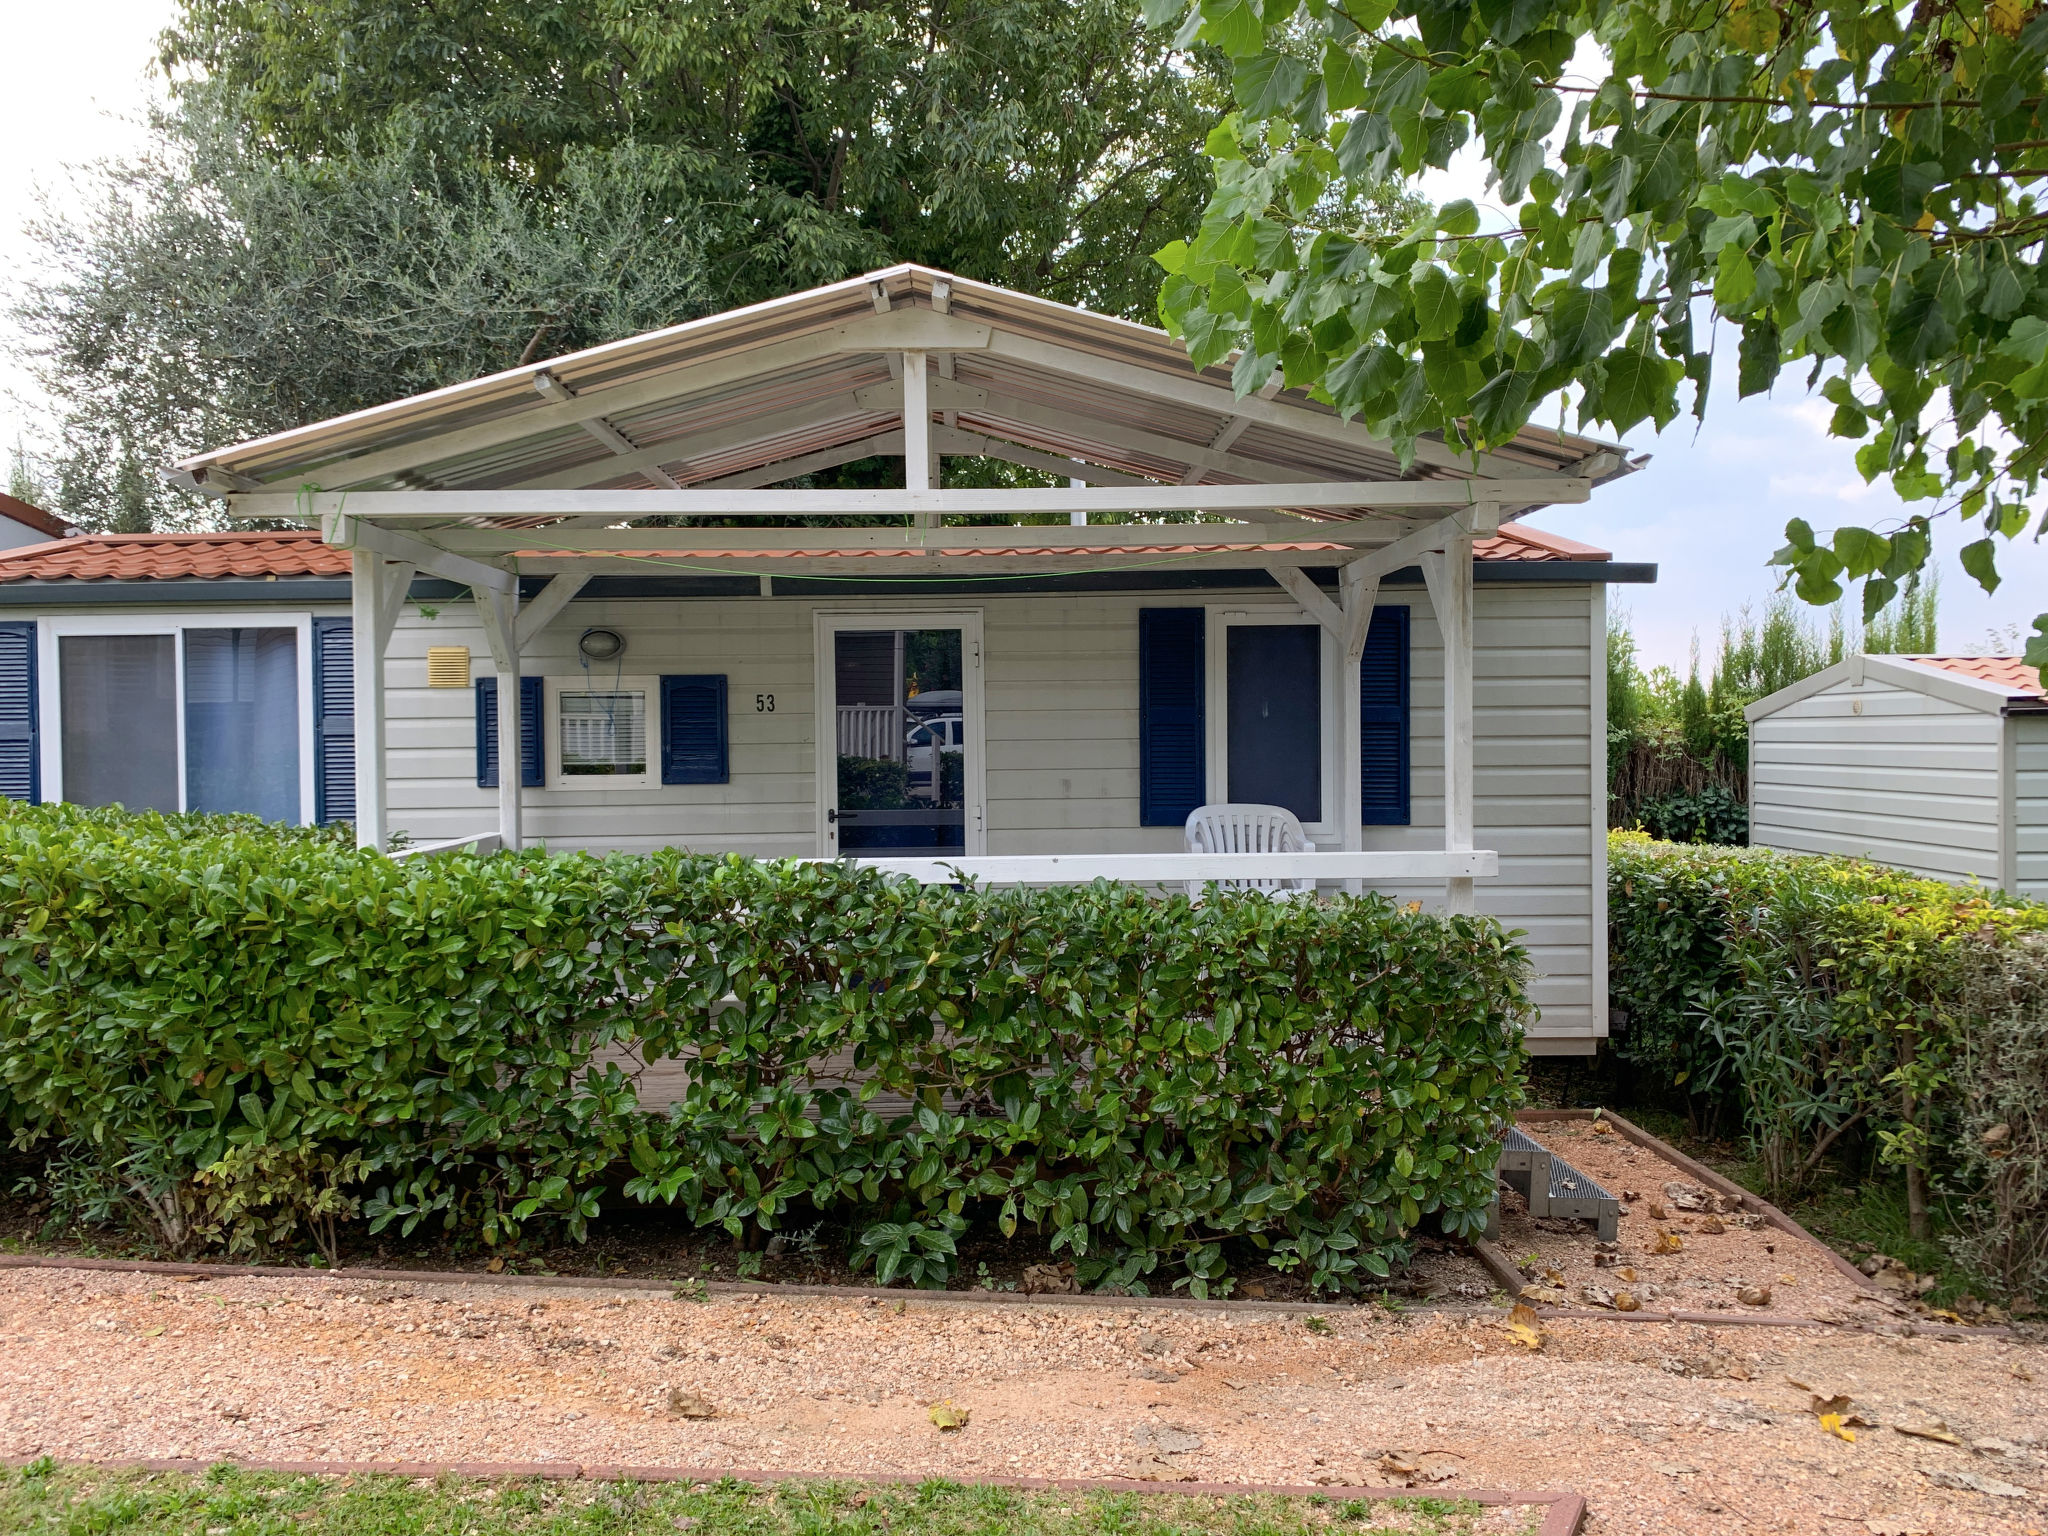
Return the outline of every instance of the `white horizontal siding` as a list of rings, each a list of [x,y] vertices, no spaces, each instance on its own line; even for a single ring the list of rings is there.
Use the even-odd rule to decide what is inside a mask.
[[[1475,609],[1475,747],[1478,844],[1500,851],[1501,876],[1477,884],[1479,906],[1526,934],[1542,1018],[1531,1040],[1536,1049],[1586,1050],[1604,1032],[1605,975],[1596,975],[1596,853],[1593,611],[1587,587],[1481,587]],[[575,639],[588,626],[612,627],[627,639],[626,676],[716,672],[728,676],[732,771],[729,785],[586,791],[546,787],[525,792],[527,835],[557,848],[644,850],[671,844],[767,857],[816,854],[813,608],[858,611],[862,604],[775,600],[579,600],[534,641],[522,662],[527,673],[581,678]],[[1139,827],[1138,610],[1226,601],[1236,608],[1285,603],[1277,594],[990,596],[974,603],[984,614],[988,837],[990,854],[1179,851],[1181,829]],[[420,840],[457,836],[495,826],[495,792],[475,787],[473,694],[425,687],[428,645],[469,645],[476,675],[490,674],[489,656],[467,603],[449,603],[432,622],[408,613],[389,652],[393,824]],[[1423,591],[1390,588],[1380,602],[1411,608],[1412,824],[1365,829],[1367,849],[1428,849],[1442,846],[1442,646]],[[1389,889],[1398,899],[1441,903],[1441,884]],[[755,694],[774,694],[775,713],[756,713]],[[958,597],[931,602],[957,611]]]
[[[1751,731],[1751,844],[1799,853],[1854,855],[1947,880],[1999,879],[1999,764],[2003,724],[1997,715],[1868,678],[1860,687],[1845,680],[1754,722]]]
[[[2014,734],[2014,790],[2017,894],[2048,902],[2048,715],[2015,715],[2006,722]]]

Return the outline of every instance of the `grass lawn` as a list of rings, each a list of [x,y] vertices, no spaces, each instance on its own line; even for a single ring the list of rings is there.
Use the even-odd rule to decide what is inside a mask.
[[[1259,1496],[1041,1493],[933,1482],[914,1487],[836,1482],[787,1483],[769,1489],[741,1483],[647,1485],[576,1482],[484,1482],[445,1478],[433,1483],[392,1477],[313,1478],[215,1469],[203,1475],[114,1472],[58,1466],[45,1460],[17,1472],[0,1471],[0,1530],[14,1536],[446,1536],[675,1536],[1024,1536],[1465,1536],[1487,1515],[1478,1504],[1420,1497],[1372,1504]],[[1511,1530],[1535,1530],[1542,1510],[1514,1510]],[[1498,1532],[1504,1512],[1493,1511],[1486,1528]]]

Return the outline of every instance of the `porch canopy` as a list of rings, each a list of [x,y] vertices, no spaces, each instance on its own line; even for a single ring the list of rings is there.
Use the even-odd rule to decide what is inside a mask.
[[[1313,876],[1336,881],[1446,879],[1453,907],[1470,906],[1473,879],[1497,872],[1496,854],[1473,847],[1472,543],[1538,506],[1587,500],[1594,485],[1634,468],[1620,447],[1535,427],[1478,456],[1426,440],[1405,472],[1391,445],[1281,380],[1239,399],[1224,365],[1199,371],[1165,332],[920,267],[900,266],[196,456],[175,467],[174,479],[223,498],[233,518],[315,522],[327,543],[353,552],[358,840],[367,847],[387,841],[384,651],[415,572],[472,587],[499,676],[519,676],[520,651],[594,576],[653,571],[757,575],[766,596],[778,577],[988,577],[1156,567],[1264,570],[1335,638],[1343,667],[1337,728],[1344,850],[1282,855],[1120,855],[879,861],[930,878],[958,869],[1002,881]],[[1446,835],[1441,853],[1364,853],[1359,810],[1359,665],[1380,580],[1419,565],[1445,638]],[[1065,478],[1064,487],[941,489],[944,455],[998,459]],[[775,489],[790,479],[875,455],[904,458],[903,489]],[[520,774],[501,774],[499,840],[521,844]],[[518,761],[518,710],[499,710],[500,761]],[[824,526],[747,526],[748,519],[840,519]],[[1339,571],[1334,592],[1309,576],[1310,568]],[[522,605],[520,577],[549,579]],[[719,519],[725,526],[673,526],[677,519]]]

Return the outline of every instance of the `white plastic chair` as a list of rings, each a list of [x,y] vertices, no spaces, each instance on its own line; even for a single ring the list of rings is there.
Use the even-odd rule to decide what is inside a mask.
[[[1188,852],[1194,853],[1287,853],[1316,851],[1296,815],[1282,806],[1250,803],[1220,803],[1201,806],[1191,813],[1184,827]],[[1229,889],[1257,889],[1285,899],[1314,894],[1315,879],[1306,877],[1285,879],[1261,878],[1185,882],[1189,895],[1198,897],[1205,886],[1212,884]]]

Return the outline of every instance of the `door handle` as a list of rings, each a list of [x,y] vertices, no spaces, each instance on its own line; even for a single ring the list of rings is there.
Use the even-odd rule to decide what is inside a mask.
[[[839,818],[839,813],[837,809],[828,809],[826,814],[828,823],[836,823]]]

